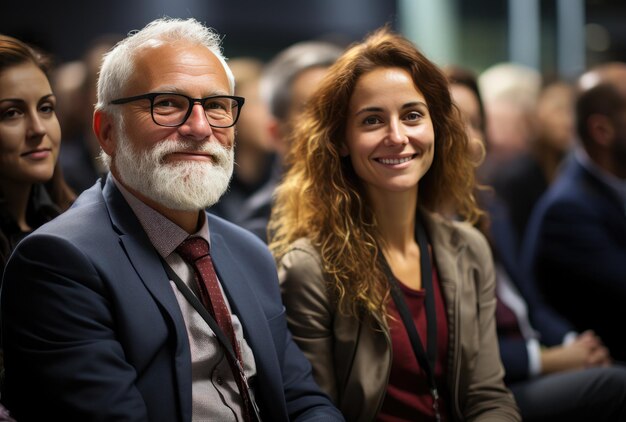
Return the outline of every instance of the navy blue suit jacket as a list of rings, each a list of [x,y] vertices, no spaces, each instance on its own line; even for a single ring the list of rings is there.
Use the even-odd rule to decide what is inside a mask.
[[[557,345],[562,343],[566,334],[575,330],[571,324],[546,303],[541,294],[537,289],[534,282],[529,275],[524,273],[517,258],[518,254],[515,242],[515,233],[511,223],[506,205],[497,199],[492,199],[487,206],[490,217],[490,237],[494,250],[494,258],[503,268],[527,306],[529,319],[532,326],[539,334],[539,340],[542,345],[551,346]],[[510,382],[527,379],[529,375],[529,361],[526,340],[517,336],[502,335],[499,331],[498,336],[501,358],[506,371],[505,381]]]
[[[75,205],[67,212],[27,237],[16,249],[7,266],[1,293],[3,340],[6,368],[5,390],[3,400],[17,420],[120,421],[190,421],[192,416],[191,361],[187,333],[181,312],[160,259],[132,211],[110,178],[105,183],[99,182],[80,196]],[[257,368],[255,392],[264,419],[270,421],[305,420],[344,420],[313,381],[310,365],[293,341],[287,328],[274,262],[268,250],[256,236],[218,218],[208,215],[214,264],[234,312],[242,322],[245,338],[254,352]]]
[[[531,273],[547,300],[579,330],[592,329],[600,336],[614,357],[619,360],[626,360],[626,342],[623,332],[623,324],[626,319],[626,209],[615,194],[601,181],[581,165],[575,157],[571,157],[562,173],[538,204],[530,220],[522,252],[522,262],[525,269]]]

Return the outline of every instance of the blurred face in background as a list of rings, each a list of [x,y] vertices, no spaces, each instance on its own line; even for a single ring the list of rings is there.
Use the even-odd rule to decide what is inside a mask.
[[[272,118],[271,114],[267,105],[260,96],[258,79],[247,81],[241,84],[238,78],[236,87],[237,95],[245,97],[245,112],[241,113],[236,126],[236,136],[235,141],[238,147],[245,144],[245,147],[254,149],[265,152],[270,152],[274,150],[274,142],[267,129]],[[232,72],[236,72],[235,68]],[[236,79],[238,74],[235,74]]]
[[[489,144],[490,156],[498,162],[505,162],[529,150],[530,144],[535,135],[535,131],[533,118],[534,110],[529,110],[525,105],[517,103],[508,99],[497,99],[490,103],[486,104],[487,124],[487,137]]]
[[[614,131],[614,138],[611,147],[611,154],[613,158],[613,173],[618,177],[626,181],[626,109],[623,109],[616,111],[613,121]]]
[[[479,100],[475,93],[467,86],[460,84],[451,84],[450,90],[453,101],[457,106],[461,112],[467,128],[471,143],[471,154],[477,161],[482,159],[483,155],[485,139],[484,140],[483,123],[480,108]]]
[[[574,134],[574,123],[575,119],[574,112],[574,96],[572,88],[565,84],[558,83],[550,85],[543,90],[539,98],[537,109],[537,115],[538,135],[539,139],[547,145],[556,150],[563,152],[567,152],[573,144]]]
[[[285,121],[279,122],[278,128],[280,141],[278,142],[277,149],[280,154],[284,156],[289,147],[286,141],[291,131],[300,118],[305,108],[308,101],[312,96],[328,71],[328,67],[318,66],[305,69],[298,74],[291,83],[291,94],[289,108]]]
[[[292,122],[298,118],[304,110],[307,103],[326,74],[328,69],[327,67],[313,67],[304,70],[298,74],[292,82],[291,97],[291,102],[288,115],[288,119]]]
[[[56,99],[53,94],[47,77],[39,67],[32,63],[24,63],[7,68],[0,73],[0,176],[2,183],[29,184],[46,182],[51,179],[59,152],[61,136],[60,126],[55,113]]]

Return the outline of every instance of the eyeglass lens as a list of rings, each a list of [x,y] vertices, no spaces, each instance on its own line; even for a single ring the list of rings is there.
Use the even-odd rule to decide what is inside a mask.
[[[183,124],[187,116],[189,110],[193,105],[186,96],[175,94],[160,94],[154,98],[152,112],[154,120],[158,124],[169,126],[177,126]],[[227,127],[231,125],[236,118],[239,111],[236,103],[233,99],[225,97],[208,98],[204,104],[204,108],[206,116],[210,125],[216,127]]]

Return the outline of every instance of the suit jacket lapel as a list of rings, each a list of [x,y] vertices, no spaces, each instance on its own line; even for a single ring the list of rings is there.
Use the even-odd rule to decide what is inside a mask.
[[[114,230],[119,234],[120,242],[138,276],[156,301],[164,311],[164,317],[170,320],[174,328],[174,333],[176,340],[175,364],[178,383],[179,399],[181,404],[182,420],[191,420],[192,411],[191,406],[192,399],[191,386],[191,359],[186,328],[179,306],[159,257],[130,207],[109,176],[103,190],[104,199],[109,212]]]
[[[211,255],[222,286],[227,295],[231,307],[240,320],[245,331],[247,340],[255,351],[267,343],[267,339],[271,334],[266,325],[260,322],[265,320],[265,316],[253,289],[249,282],[239,268],[240,264],[231,253],[220,234],[211,229]]]
[[[266,322],[266,316],[255,293],[253,281],[247,279],[243,272],[239,268],[241,262],[236,260],[220,234],[211,225],[211,254],[215,268],[232,309],[239,319],[243,327],[246,341],[253,351],[257,369],[258,384],[269,393],[265,397],[283,397],[283,391],[281,369],[278,365],[278,357],[272,341],[272,335]]]

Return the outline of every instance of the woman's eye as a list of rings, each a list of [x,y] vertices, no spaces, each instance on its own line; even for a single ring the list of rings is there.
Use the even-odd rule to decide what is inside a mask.
[[[422,114],[418,112],[414,111],[412,112],[410,112],[405,115],[405,119],[410,121],[414,121],[419,120],[422,116]]]
[[[380,123],[380,119],[378,117],[374,116],[369,116],[363,120],[363,124],[368,125],[373,125],[375,124]]]
[[[55,109],[53,104],[47,103],[49,104],[42,104],[39,109],[41,113],[49,114],[53,113]]]
[[[21,111],[15,108],[10,108],[6,110],[1,112],[0,113],[0,119],[5,120],[16,118],[22,115]]]

